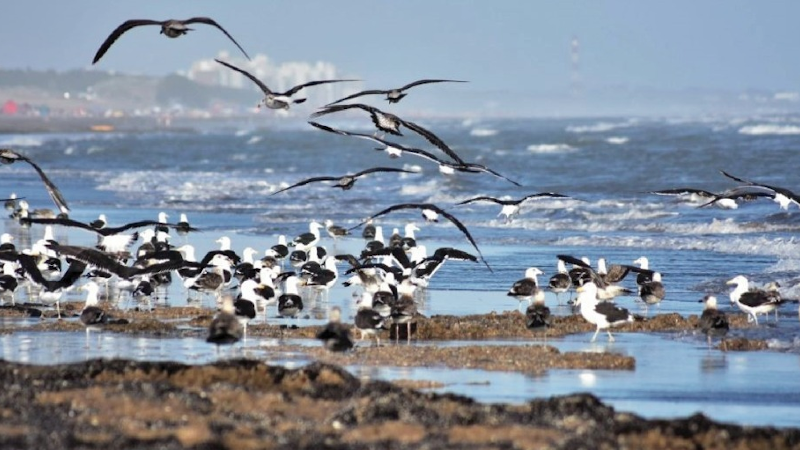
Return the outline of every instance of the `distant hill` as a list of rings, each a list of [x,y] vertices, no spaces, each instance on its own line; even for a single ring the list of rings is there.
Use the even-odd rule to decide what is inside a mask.
[[[127,110],[180,105],[189,108],[207,108],[216,103],[235,105],[255,105],[259,96],[252,90],[239,89],[202,85],[177,74],[163,77],[117,74],[109,72],[89,70],[75,70],[62,72],[50,71],[15,70],[0,70],[0,101],[13,100],[19,103],[42,104],[60,108],[80,106],[86,108],[106,109],[110,108]],[[65,98],[65,93],[69,93],[69,99]]]

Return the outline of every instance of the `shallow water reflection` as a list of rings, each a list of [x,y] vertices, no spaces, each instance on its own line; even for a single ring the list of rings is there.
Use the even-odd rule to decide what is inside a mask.
[[[619,410],[629,411],[648,417],[668,417],[686,416],[700,411],[717,420],[754,425],[800,426],[800,418],[795,414],[800,406],[800,381],[796,375],[800,361],[795,354],[768,352],[726,353],[707,349],[703,340],[659,335],[630,333],[619,335],[616,343],[587,343],[589,335],[577,335],[547,342],[562,351],[597,352],[616,352],[636,358],[636,369],[632,371],[582,370],[552,370],[538,376],[512,373],[438,367],[409,368],[352,366],[347,368],[358,377],[374,379],[433,381],[445,385],[435,391],[463,394],[484,402],[522,403],[531,399],[580,392],[591,392]],[[95,358],[122,358],[157,361],[176,361],[192,364],[203,364],[223,358],[248,357],[293,368],[308,363],[310,358],[297,350],[297,345],[319,345],[313,340],[249,338],[245,344],[217,349],[200,338],[179,338],[137,337],[112,333],[93,333],[88,337],[83,333],[55,332],[21,332],[0,336],[3,358],[10,361],[38,364],[70,363]],[[529,345],[531,341],[517,340],[483,342],[463,341],[414,343],[410,345]],[[285,344],[292,344],[292,351],[280,351]]]

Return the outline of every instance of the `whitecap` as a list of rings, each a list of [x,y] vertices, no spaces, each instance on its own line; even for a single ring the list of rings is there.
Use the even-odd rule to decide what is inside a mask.
[[[566,132],[577,133],[593,133],[610,131],[615,129],[631,127],[636,123],[636,119],[623,122],[600,122],[589,125],[571,125],[566,127]]]
[[[534,153],[562,153],[571,152],[577,150],[576,148],[564,143],[560,143],[556,144],[533,144],[528,146],[527,150]]]
[[[470,131],[470,135],[472,136],[481,137],[487,137],[497,135],[498,131],[494,129],[484,128],[475,128]]]
[[[760,124],[758,125],[751,125],[743,127],[738,130],[739,134],[752,135],[800,135],[800,126],[792,125],[761,124]]]
[[[261,136],[251,136],[246,143],[248,145],[252,145],[261,141],[264,138]]]
[[[621,145],[626,143],[630,140],[629,139],[628,137],[608,137],[606,140],[607,143],[617,145]]]
[[[0,137],[0,146],[7,147],[36,147],[41,146],[44,142],[44,138],[35,136],[21,135],[8,135]]]

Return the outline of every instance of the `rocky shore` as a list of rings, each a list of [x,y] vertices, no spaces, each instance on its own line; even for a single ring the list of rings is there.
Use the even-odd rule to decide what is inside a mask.
[[[361,381],[336,365],[316,362],[295,371],[250,360],[230,360],[202,366],[117,360],[92,360],[84,363],[43,367],[0,362],[0,379],[4,387],[0,400],[0,448],[125,449],[342,449],[393,448],[416,449],[535,449],[598,449],[627,448],[636,449],[717,448],[778,449],[800,448],[800,430],[732,426],[713,422],[701,414],[678,420],[647,420],[629,413],[619,413],[588,393],[531,401],[522,405],[482,404],[465,397],[425,393],[383,381]]]

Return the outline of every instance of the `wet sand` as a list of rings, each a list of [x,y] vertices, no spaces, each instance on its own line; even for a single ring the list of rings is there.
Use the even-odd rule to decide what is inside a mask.
[[[158,448],[165,449],[204,448],[242,449],[289,448],[438,448],[532,449],[627,448],[651,449],[706,448],[786,449],[800,447],[800,430],[722,425],[698,414],[681,420],[646,420],[630,413],[619,413],[587,393],[531,401],[523,405],[481,404],[462,396],[425,393],[383,381],[361,381],[335,364],[314,363],[294,371],[249,360],[230,360],[202,366],[117,360],[93,360],[83,363],[42,367],[0,362],[0,378],[5,388],[0,396],[0,445],[4,448]]]

